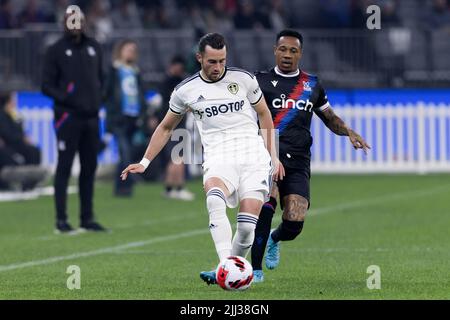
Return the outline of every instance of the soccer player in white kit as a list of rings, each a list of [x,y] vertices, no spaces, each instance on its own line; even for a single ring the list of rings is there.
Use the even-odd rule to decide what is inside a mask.
[[[170,101],[169,111],[152,136],[144,156],[140,163],[130,165],[122,172],[121,176],[124,181],[129,173],[142,173],[165,145],[179,122],[187,111],[192,111],[199,130],[204,149],[203,178],[207,209],[209,214],[209,228],[220,261],[231,255],[246,256],[254,240],[254,232],[261,208],[269,193],[272,179],[282,179],[285,172],[276,155],[273,126],[271,115],[257,81],[251,73],[241,69],[226,67],[226,44],[222,35],[210,32],[199,40],[197,59],[201,65],[201,70],[197,73],[181,82],[173,91]],[[235,207],[239,204],[237,227],[234,238],[229,220],[226,214],[226,207]],[[212,284],[216,283],[214,271],[204,271],[199,274],[206,283]],[[259,135],[259,128],[263,134]]]

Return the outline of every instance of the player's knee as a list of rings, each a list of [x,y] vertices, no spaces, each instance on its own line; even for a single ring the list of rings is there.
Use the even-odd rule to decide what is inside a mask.
[[[254,233],[256,227],[256,223],[240,222],[238,222],[237,227],[238,232],[245,234],[252,235],[250,234]]]
[[[298,196],[299,197],[292,198],[288,198],[286,202],[283,214],[283,218],[290,221],[303,221],[305,220],[308,208],[308,200],[302,197]]]
[[[300,222],[301,221],[303,222],[306,218],[306,210],[299,211],[289,210],[284,210],[283,217],[285,219],[291,221],[296,221]]]
[[[226,216],[226,209],[225,196],[222,190],[218,188],[214,188],[210,190],[209,190],[207,194],[206,201],[207,208],[210,215],[216,215],[225,214]]]
[[[239,213],[237,219],[238,220],[237,227],[237,231],[236,231],[239,236],[238,238],[241,245],[248,246],[252,244],[254,240],[254,236],[257,222],[258,218],[256,216],[249,214],[245,214]]]

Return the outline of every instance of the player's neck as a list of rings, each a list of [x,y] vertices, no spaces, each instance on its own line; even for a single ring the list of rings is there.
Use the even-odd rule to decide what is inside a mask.
[[[275,69],[275,73],[281,76],[286,77],[294,77],[298,76],[300,71],[299,71],[298,67],[295,71],[288,73],[286,73],[282,71],[277,67],[279,66],[275,66],[274,71]]]
[[[206,75],[203,70],[202,68],[200,71],[200,76],[204,81],[209,82],[216,82],[220,80],[223,76],[226,70],[226,69],[225,67],[222,71],[222,73],[220,75],[217,79],[218,80],[213,80],[206,76]]]

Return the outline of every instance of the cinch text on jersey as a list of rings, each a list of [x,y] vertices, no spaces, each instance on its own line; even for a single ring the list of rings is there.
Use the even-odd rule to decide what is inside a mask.
[[[313,104],[308,98],[305,102],[304,100],[286,99],[286,95],[282,94],[279,98],[273,99],[272,104],[273,108],[288,108],[292,109],[295,108],[299,110],[303,110],[305,111],[312,112]]]

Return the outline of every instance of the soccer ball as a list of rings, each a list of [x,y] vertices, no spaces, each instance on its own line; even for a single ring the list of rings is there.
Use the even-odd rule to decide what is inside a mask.
[[[216,271],[216,278],[217,284],[221,287],[226,290],[244,290],[249,288],[252,282],[253,278],[253,269],[251,265],[245,258],[238,256],[230,256],[225,259],[218,264]]]

